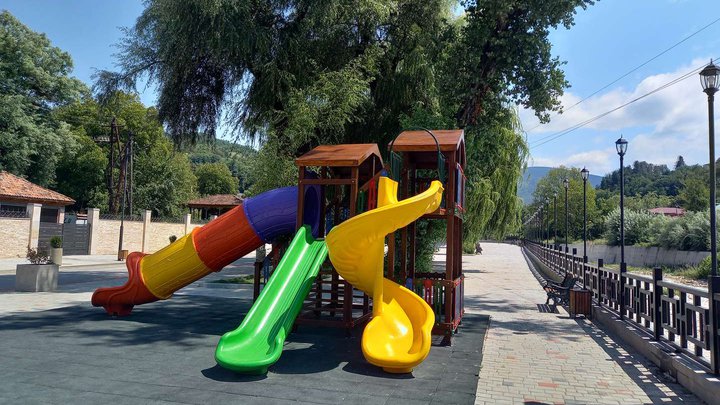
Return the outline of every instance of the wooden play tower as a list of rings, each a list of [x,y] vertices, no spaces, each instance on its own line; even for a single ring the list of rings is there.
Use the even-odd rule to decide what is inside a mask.
[[[375,208],[377,201],[377,182],[383,168],[383,161],[376,144],[344,144],[340,145],[321,145],[295,160],[299,175],[298,186],[298,196],[303,196],[306,188],[315,186],[320,188],[321,200],[321,221],[318,237],[324,237],[332,227],[364,211]],[[321,269],[314,286],[310,292],[295,323],[345,328],[349,332],[352,328],[369,320],[371,316],[369,297],[339,277],[328,258]],[[303,198],[298,198],[297,228],[301,226],[305,209]],[[314,176],[307,175],[314,172]]]
[[[420,130],[404,131],[389,145],[390,169],[393,178],[400,181],[400,198],[407,198],[422,192],[427,189],[431,181],[440,178],[445,188],[442,205],[438,210],[422,217],[431,220],[443,221],[446,226],[446,253],[444,263],[434,263],[431,272],[417,272],[415,263],[417,224],[413,223],[400,230],[399,247],[395,235],[388,236],[388,248],[386,277],[398,281],[422,296],[435,311],[436,323],[432,333],[444,336],[444,341],[448,344],[461,321],[464,310],[463,294],[464,280],[462,269],[462,241],[465,192],[465,179],[464,171],[466,163],[464,130]],[[399,260],[399,274],[395,274],[395,268]]]

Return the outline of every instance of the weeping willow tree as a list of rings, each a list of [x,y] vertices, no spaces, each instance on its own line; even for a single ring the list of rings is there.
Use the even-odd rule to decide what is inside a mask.
[[[236,136],[262,145],[256,164],[258,179],[253,192],[295,182],[292,158],[321,143],[374,142],[384,146],[407,124],[423,124],[436,128],[465,127],[468,147],[468,204],[466,239],[501,235],[517,225],[519,212],[515,187],[528,151],[518,130],[516,113],[508,106],[516,104],[533,109],[543,122],[548,112],[560,110],[558,100],[566,84],[559,59],[552,57],[548,34],[551,27],[571,27],[576,10],[593,3],[589,0],[487,0],[483,1],[419,0],[370,1],[271,0],[260,2],[225,0],[146,0],[146,8],[134,26],[128,29],[119,54],[119,72],[99,72],[95,89],[100,99],[119,88],[133,89],[142,77],[158,86],[158,113],[176,144],[214,138],[221,124]],[[459,6],[465,11],[456,16]]]
[[[516,108],[505,107],[466,132],[467,168],[466,208],[467,212],[464,223],[464,247],[469,251],[474,251],[474,242],[482,238],[501,238],[518,230],[520,225],[522,203],[517,194],[517,185],[526,166],[529,150],[519,122]]]

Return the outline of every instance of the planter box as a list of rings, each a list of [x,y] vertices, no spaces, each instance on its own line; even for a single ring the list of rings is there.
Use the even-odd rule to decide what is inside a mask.
[[[51,248],[50,256],[53,263],[61,267],[62,263],[63,248]]]
[[[56,291],[58,283],[58,272],[59,266],[55,264],[36,265],[32,264],[19,264],[16,269],[15,290],[23,292],[33,292]]]

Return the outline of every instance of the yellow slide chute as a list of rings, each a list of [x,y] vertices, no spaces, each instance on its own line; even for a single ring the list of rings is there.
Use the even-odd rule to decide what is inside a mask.
[[[383,271],[385,236],[415,221],[425,214],[435,211],[441,205],[443,186],[439,181],[433,181],[425,192],[401,201],[397,200],[398,183],[387,177],[381,177],[379,182],[378,199],[378,208],[356,216],[333,228],[326,238],[329,257],[339,274],[352,285],[373,297],[373,318],[365,328],[362,338],[362,350],[367,361],[391,373],[408,373],[428,356],[431,344],[431,333],[435,320],[433,310],[420,296],[388,279],[384,278]]]

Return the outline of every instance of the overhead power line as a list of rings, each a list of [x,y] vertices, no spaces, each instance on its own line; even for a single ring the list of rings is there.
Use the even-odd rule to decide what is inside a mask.
[[[718,18],[685,37],[668,48],[662,51],[619,77],[590,94],[564,110],[566,112],[616,83],[668,52],[716,23],[720,22],[720,18]],[[544,124],[540,123],[525,132],[530,132]],[[560,114],[555,114],[556,116]]]
[[[690,77],[703,69],[706,65],[702,65],[654,89],[623,104],[596,116],[571,126],[561,131],[549,135],[535,141],[534,140],[535,145],[531,145],[530,149],[534,149],[559,138],[591,123],[625,107],[660,91],[684,80]]]

